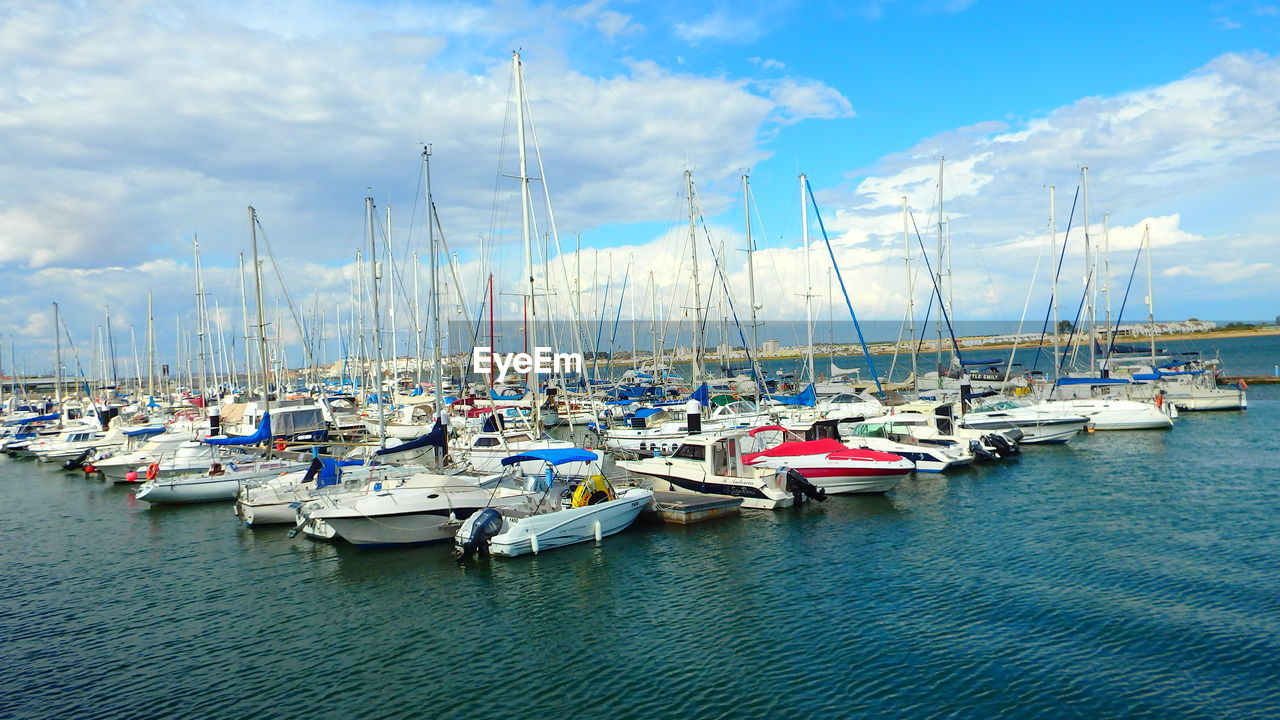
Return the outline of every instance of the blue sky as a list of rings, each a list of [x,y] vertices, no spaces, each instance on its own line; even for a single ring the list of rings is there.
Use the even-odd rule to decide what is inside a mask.
[[[759,211],[764,317],[795,317],[803,266],[795,176],[808,173],[860,314],[897,321],[905,310],[896,201],[904,193],[922,226],[933,208],[937,155],[946,154],[958,318],[1016,320],[1029,290],[1040,304],[1048,290],[1030,276],[1046,238],[1046,183],[1058,186],[1061,234],[1082,163],[1090,166],[1093,235],[1109,211],[1116,267],[1128,267],[1145,225],[1155,247],[1157,314],[1168,318],[1264,319],[1280,313],[1274,288],[1277,215],[1273,196],[1280,169],[1280,7],[1266,3],[1010,3],[921,0],[837,3],[513,2],[294,2],[279,3],[42,3],[0,5],[0,126],[0,283],[0,334],[39,361],[48,351],[52,301],[63,303],[72,333],[87,339],[107,304],[120,326],[142,326],[146,289],[163,299],[162,347],[177,314],[191,320],[191,236],[200,233],[208,286],[221,307],[239,306],[236,254],[248,249],[243,207],[256,205],[297,302],[317,308],[349,304],[366,190],[397,208],[399,255],[420,247],[421,225],[408,216],[418,200],[419,142],[433,142],[437,203],[469,286],[490,266],[507,273],[515,267],[509,152],[500,159],[511,50],[520,47],[563,248],[582,232],[582,258],[594,285],[655,269],[661,296],[681,295],[681,171],[692,168],[714,240],[732,249],[742,242],[738,175],[749,170]],[[746,285],[740,252],[726,258],[737,294]],[[1079,285],[1081,259],[1073,248],[1063,275]],[[486,257],[479,250],[486,235],[505,241]],[[810,260],[822,283],[829,262]],[[239,314],[218,315],[232,329]]]

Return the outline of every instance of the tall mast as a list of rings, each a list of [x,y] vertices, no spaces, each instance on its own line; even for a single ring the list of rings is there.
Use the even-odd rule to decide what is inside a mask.
[[[943,337],[942,326],[944,313],[942,307],[944,300],[942,292],[943,282],[944,238],[943,203],[944,197],[944,168],[945,158],[940,156],[939,161],[938,194],[938,232],[937,263],[935,271],[935,284],[938,303],[941,309],[935,321],[937,338],[936,351],[936,360],[938,389],[942,388],[943,377],[942,358]]]
[[[758,355],[759,349],[757,312],[758,308],[754,278],[754,249],[751,224],[749,175],[743,174],[742,178],[743,188],[746,255],[749,292],[751,339],[750,353],[752,361],[751,370],[756,391],[757,402],[763,390],[763,377]]]
[[[54,315],[55,353],[55,401],[60,407],[62,402],[63,377],[60,340],[61,332],[60,328],[61,324],[59,306],[57,302],[53,303]]]
[[[692,274],[694,286],[694,303],[695,323],[693,331],[693,343],[691,363],[691,380],[695,385],[702,380],[701,360],[704,346],[700,280],[699,276],[696,231],[696,214],[694,188],[691,171],[686,169],[685,174],[689,203],[689,235],[692,258]]]
[[[908,224],[909,216],[907,196],[902,195],[903,215],[904,264],[906,274],[907,310],[911,364],[911,375],[914,389],[919,390],[917,358],[915,339],[914,310],[914,281],[911,262],[911,247]]]
[[[526,336],[527,343],[530,349],[536,352],[537,342],[537,304],[535,294],[535,286],[531,229],[531,200],[530,179],[527,173],[527,153],[525,107],[525,90],[520,55],[517,51],[513,55],[513,70],[516,79],[518,139],[519,149],[519,175],[522,212],[522,237],[524,252],[524,267],[527,278],[528,294],[527,308],[528,330]],[[533,426],[537,429],[539,408],[537,377],[531,367],[528,383],[531,395],[533,419]]]
[[[154,400],[155,390],[155,345],[152,291],[148,289],[147,322],[148,388],[149,403]]]
[[[811,274],[808,200],[806,195],[807,179],[806,174],[800,174],[799,181],[805,273],[805,291],[806,341],[806,365],[809,383],[816,383],[814,363],[812,301],[812,285]]]
[[[1149,235],[1149,225],[1144,225],[1143,246],[1146,253],[1147,269],[1147,285],[1148,283],[1146,302],[1148,309],[1148,318],[1150,341],[1150,350],[1152,366],[1154,370],[1156,359],[1156,340],[1153,303],[1153,287],[1152,264]]]
[[[1104,320],[1104,327],[1108,337],[1114,336],[1115,331],[1111,326],[1111,303],[1109,290],[1110,276],[1109,219],[1109,210],[1104,215],[1104,231],[1102,256],[1103,260],[1103,272],[1100,279],[1105,313]]]
[[[267,356],[266,327],[263,304],[261,266],[259,259],[256,235],[256,210],[249,205],[248,213],[251,235],[251,256],[255,286],[256,317],[258,329],[258,349],[262,386],[260,399],[264,409],[264,414],[269,405],[269,374]]]
[[[415,346],[415,381],[420,384],[422,380],[423,365],[422,360],[422,346],[423,332],[420,314],[420,262],[417,250],[412,252],[413,274],[413,285],[414,305],[413,309]]]
[[[386,424],[385,412],[387,405],[387,399],[383,385],[383,350],[380,317],[378,281],[380,274],[374,225],[374,205],[372,196],[365,196],[367,230],[370,244],[371,290],[372,308],[374,329],[375,373],[375,389],[378,399],[379,447],[385,449],[386,433],[385,422]]]
[[[205,341],[206,331],[203,286],[198,237],[193,237],[194,268],[195,272],[196,331],[198,367],[200,375],[200,392],[201,402],[203,407],[205,393],[208,387],[208,378],[205,349]]]
[[[1051,298],[1053,325],[1053,344],[1054,352],[1053,361],[1055,382],[1061,374],[1061,358],[1059,321],[1059,310],[1057,286],[1058,270],[1058,253],[1056,245],[1056,189],[1054,185],[1049,185],[1049,217],[1051,270]]]
[[[396,360],[399,356],[397,348],[395,301],[395,281],[396,277],[392,227],[392,209],[389,201],[386,210],[386,243],[387,255],[386,264],[390,271],[387,286],[386,302],[388,310],[389,331],[392,369],[393,378],[396,377],[398,367]]]
[[[249,330],[250,326],[247,308],[247,295],[244,271],[244,255],[242,251],[238,256],[238,274],[240,283],[242,314],[242,328],[245,359],[245,390],[246,396],[252,392],[253,379],[251,355],[252,340]]]
[[[109,306],[104,307],[105,325],[104,350],[104,378],[108,369],[107,361],[109,361],[109,368],[113,388],[118,385],[117,372],[114,341],[110,318]]]
[[[1088,166],[1081,168],[1083,199],[1082,205],[1085,246],[1085,291],[1086,313],[1083,319],[1087,319],[1089,323],[1089,376],[1097,372],[1096,361],[1096,310],[1092,297],[1095,284],[1093,270],[1096,262],[1092,255],[1092,250],[1089,229],[1088,202]]]
[[[442,335],[440,319],[440,282],[438,268],[439,249],[436,235],[434,231],[434,208],[429,161],[431,154],[431,145],[425,145],[423,151],[423,157],[429,241],[431,297],[429,304],[429,311],[432,324],[432,348],[433,378],[436,406],[436,415],[439,422],[447,424],[443,390],[443,380],[444,376],[441,346]],[[443,465],[443,452],[437,447],[437,465]],[[415,274],[417,264],[415,260]]]

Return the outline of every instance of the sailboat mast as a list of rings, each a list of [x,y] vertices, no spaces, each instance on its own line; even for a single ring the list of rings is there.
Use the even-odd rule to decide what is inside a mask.
[[[1104,215],[1104,231],[1102,257],[1103,261],[1103,272],[1100,279],[1105,314],[1104,319],[1104,328],[1108,337],[1114,336],[1115,331],[1111,326],[1111,302],[1109,289],[1110,275],[1109,218],[1109,210]],[[1107,346],[1110,347],[1110,341]]]
[[[1082,204],[1085,247],[1085,292],[1086,311],[1083,319],[1087,319],[1089,323],[1089,374],[1097,373],[1096,360],[1096,310],[1093,298],[1093,291],[1095,284],[1093,271],[1096,261],[1093,256],[1089,231],[1088,200],[1088,167],[1082,167],[1081,171],[1083,199]]]
[[[431,297],[429,304],[429,309],[432,325],[432,342],[433,382],[436,401],[436,414],[439,422],[446,423],[443,389],[443,365],[441,349],[442,332],[440,321],[440,283],[438,267],[439,249],[437,245],[437,237],[434,231],[434,205],[429,164],[432,146],[428,145],[423,148],[423,156],[429,240]],[[443,459],[441,451],[437,448],[437,464],[442,464]],[[415,261],[415,279],[417,265]]]
[[[155,391],[155,342],[153,308],[153,293],[149,289],[148,293],[147,312],[147,343],[148,365],[148,391],[149,401],[154,399]]]
[[[387,399],[383,385],[383,350],[380,317],[378,281],[380,277],[380,270],[377,258],[377,246],[374,225],[374,205],[372,196],[365,197],[367,231],[370,245],[371,295],[374,331],[375,373],[375,389],[378,401],[379,437],[379,448],[385,448],[386,434],[386,423],[385,412],[387,405]]]
[[[700,279],[698,269],[698,259],[696,233],[696,214],[694,188],[691,171],[686,169],[685,174],[689,203],[689,236],[692,258],[692,273],[694,288],[694,303],[695,323],[693,331],[693,343],[691,363],[691,381],[695,384],[699,383],[702,377],[701,362],[704,345]]]
[[[532,210],[531,205],[530,179],[527,173],[527,150],[525,108],[525,92],[520,55],[517,51],[513,56],[513,69],[516,79],[520,193],[522,213],[522,238],[524,253],[524,268],[527,278],[527,327],[526,338],[527,346],[536,352],[537,344],[537,309],[533,263],[533,249],[530,223]],[[532,400],[533,425],[537,428],[539,408],[537,381],[533,368],[529,371],[528,384]]]
[[[812,306],[812,289],[810,251],[808,200],[806,196],[807,178],[806,174],[800,174],[799,179],[799,184],[801,208],[803,249],[804,253],[805,281],[806,355],[806,366],[809,382],[815,383],[817,379],[815,374],[814,361]]]
[[[55,350],[55,401],[60,408],[62,401],[63,379],[61,353],[61,345],[60,341],[61,333],[60,327],[61,325],[59,304],[53,302],[54,318]]]
[[[937,300],[941,308],[944,300],[942,292],[943,282],[944,236],[943,206],[944,196],[944,168],[945,158],[939,157],[938,197],[938,231],[937,264],[935,272],[935,283],[937,295]],[[942,388],[943,375],[942,358],[943,336],[942,327],[944,312],[940,311],[935,321],[937,338],[936,345],[936,362],[938,389]]]
[[[907,308],[911,365],[911,374],[913,387],[918,390],[918,369],[915,339],[914,310],[914,281],[911,262],[911,247],[908,223],[909,219],[908,198],[904,195],[902,199],[903,211],[902,215],[903,221],[904,261],[906,276]]]
[[[763,378],[758,355],[760,346],[758,336],[757,303],[754,276],[754,245],[751,225],[749,176],[745,174],[742,177],[743,188],[746,255],[749,292],[751,339],[750,355],[752,359],[751,371],[758,401],[763,390]]]
[[[1051,269],[1051,300],[1053,324],[1053,344],[1054,352],[1053,361],[1055,382],[1061,376],[1061,358],[1059,320],[1059,310],[1057,280],[1058,276],[1058,253],[1056,245],[1056,189],[1054,185],[1049,185],[1049,220]]]
[[[261,266],[258,254],[258,246],[256,236],[256,210],[249,205],[248,213],[251,235],[251,256],[255,286],[256,317],[258,329],[258,349],[262,386],[260,397],[264,410],[269,406],[269,378],[267,356],[266,327],[264,316],[262,289]]]
[[[1148,309],[1148,320],[1150,340],[1150,350],[1152,366],[1154,370],[1156,359],[1156,339],[1153,303],[1153,287],[1152,264],[1149,235],[1149,225],[1144,225],[1143,246],[1146,253],[1147,269],[1147,285],[1148,283],[1146,302]]]

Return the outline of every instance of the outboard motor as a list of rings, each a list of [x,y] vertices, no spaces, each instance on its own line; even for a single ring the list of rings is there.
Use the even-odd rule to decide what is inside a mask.
[[[1018,447],[1012,443],[1000,433],[993,433],[984,437],[1001,455],[1007,457],[1019,453]]]
[[[79,455],[73,458],[69,458],[63,463],[62,468],[69,471],[82,468],[84,464],[97,450],[93,448],[88,448]]]
[[[797,470],[787,467],[778,469],[777,474],[785,476],[785,489],[792,494],[797,504],[801,502],[806,497],[823,503],[827,498],[826,491],[815,486]]]
[[[462,560],[468,559],[474,554],[478,552],[481,557],[487,557],[489,553],[489,545],[492,538],[501,532],[503,523],[502,517],[498,510],[491,508],[486,508],[474,514],[464,522],[458,533],[455,543],[454,556]]]
[[[969,449],[971,453],[977,457],[989,461],[997,460],[997,455],[988,450],[979,440],[971,440],[969,444]]]

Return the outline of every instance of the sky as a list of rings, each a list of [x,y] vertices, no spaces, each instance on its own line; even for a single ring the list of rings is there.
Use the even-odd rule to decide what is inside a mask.
[[[461,295],[474,313],[483,276],[496,273],[500,314],[519,315],[520,242],[510,53],[520,50],[535,143],[536,235],[545,236],[547,305],[560,312],[571,305],[563,278],[576,275],[586,309],[619,302],[624,316],[677,316],[692,306],[684,170],[692,171],[699,210],[701,282],[729,288],[739,309],[748,303],[741,175],[750,175],[758,310],[765,320],[802,317],[806,293],[823,309],[832,303],[832,255],[860,319],[898,321],[908,310],[900,204],[905,194],[922,246],[936,251],[939,160],[944,158],[942,201],[951,245],[947,290],[956,319],[1014,321],[1042,316],[1049,291],[1049,184],[1056,187],[1057,238],[1073,223],[1061,273],[1062,305],[1078,302],[1085,272],[1081,167],[1088,166],[1089,241],[1109,248],[1111,302],[1118,307],[1145,230],[1150,234],[1154,314],[1165,319],[1263,320],[1278,315],[1275,190],[1280,173],[1280,7],[1263,2],[1023,3],[947,0],[691,3],[594,0],[584,2],[122,2],[0,2],[0,344],[4,368],[51,366],[54,302],[58,302],[70,341],[88,362],[95,333],[110,312],[118,356],[130,357],[131,333],[144,343],[147,293],[153,293],[158,350],[172,355],[178,323],[195,328],[193,240],[198,239],[213,330],[241,336],[239,256],[250,248],[246,206],[255,206],[275,263],[266,271],[268,316],[286,292],[303,318],[322,316],[331,354],[347,333],[365,240],[364,196],[374,197],[380,224],[391,206],[401,349],[411,335],[413,252],[426,254],[421,154],[430,142],[432,192],[461,280]],[[832,247],[828,254],[813,210],[801,211],[798,175],[807,175]],[[1145,257],[1123,313],[1145,318]],[[927,277],[915,271],[917,318],[928,302]],[[806,261],[801,238],[806,213],[814,246]],[[279,332],[297,338],[296,324],[282,320]]]

